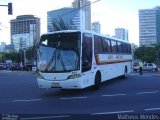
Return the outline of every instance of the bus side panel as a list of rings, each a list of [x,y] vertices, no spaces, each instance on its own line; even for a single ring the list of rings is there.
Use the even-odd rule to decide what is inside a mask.
[[[125,67],[127,67],[127,71],[128,73],[131,72],[131,64],[132,66],[131,61],[131,55],[127,54],[119,54],[121,55],[117,54],[97,54],[96,57],[96,62],[99,67],[98,67],[101,72],[102,76],[102,81],[108,80],[119,76],[124,75],[125,69]]]
[[[127,73],[130,73],[131,71],[131,63],[129,62],[125,62],[123,63],[116,63],[112,64],[100,65],[100,67],[98,68],[102,68],[100,70],[102,74],[102,81],[110,80],[110,79],[120,76],[124,74],[125,67],[127,66]]]

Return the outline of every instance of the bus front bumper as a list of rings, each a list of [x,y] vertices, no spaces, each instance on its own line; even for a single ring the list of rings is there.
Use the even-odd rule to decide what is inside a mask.
[[[77,80],[80,78],[73,79],[63,80],[60,81],[48,80],[37,78],[37,83],[38,81],[39,88],[46,88],[47,89],[52,88],[56,88],[71,89],[82,89],[85,87],[81,84],[83,83],[81,78],[81,80]]]

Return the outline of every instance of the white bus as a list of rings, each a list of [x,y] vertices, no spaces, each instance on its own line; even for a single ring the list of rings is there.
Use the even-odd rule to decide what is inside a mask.
[[[97,90],[100,86],[101,82],[103,82],[119,76],[125,79],[127,75],[132,69],[132,59],[131,46],[129,42],[107,36],[105,36],[95,33],[87,31],[66,30],[64,31],[59,31],[51,33],[43,34],[41,37],[38,47],[37,81],[40,88],[52,88],[75,89],[82,89],[91,86]]]

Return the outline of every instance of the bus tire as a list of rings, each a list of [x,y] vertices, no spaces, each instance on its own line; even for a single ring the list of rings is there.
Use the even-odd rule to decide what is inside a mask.
[[[100,72],[97,72],[95,78],[95,83],[93,87],[94,90],[98,90],[100,88],[101,82],[101,76]]]
[[[119,77],[122,79],[126,79],[127,75],[127,67],[125,67],[124,72],[125,73],[121,76]]]

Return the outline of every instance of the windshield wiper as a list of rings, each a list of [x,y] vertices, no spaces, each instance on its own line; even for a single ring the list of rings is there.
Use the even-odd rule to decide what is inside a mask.
[[[59,48],[55,48],[55,50],[51,58],[46,67],[45,71],[47,71],[47,69],[53,62],[55,58],[55,63],[56,65],[56,61],[55,57],[56,59],[57,49]],[[55,65],[54,64],[54,66],[55,66]],[[53,68],[54,70],[54,67]]]
[[[47,69],[53,62],[55,58],[55,60],[55,65],[53,66],[56,66],[56,61],[55,57],[56,58],[57,51],[59,48],[60,44],[60,40],[57,40],[57,42],[55,50],[51,58],[46,67],[45,71],[47,71]],[[53,70],[54,68],[55,67],[52,68]],[[51,70],[50,69],[50,71],[51,71]]]
[[[60,53],[60,49],[58,53],[57,59],[60,59],[61,64],[64,70],[65,72],[66,70],[66,68],[62,57]]]
[[[66,66],[65,68],[64,62],[60,53],[60,40],[58,41],[56,46],[57,46],[55,49],[55,50],[49,62],[48,63],[46,69],[45,70],[46,72],[48,68],[53,62],[54,60],[54,64],[52,70],[48,70],[51,71],[56,68],[57,59],[58,61],[59,59],[64,70],[65,72],[66,70]]]

